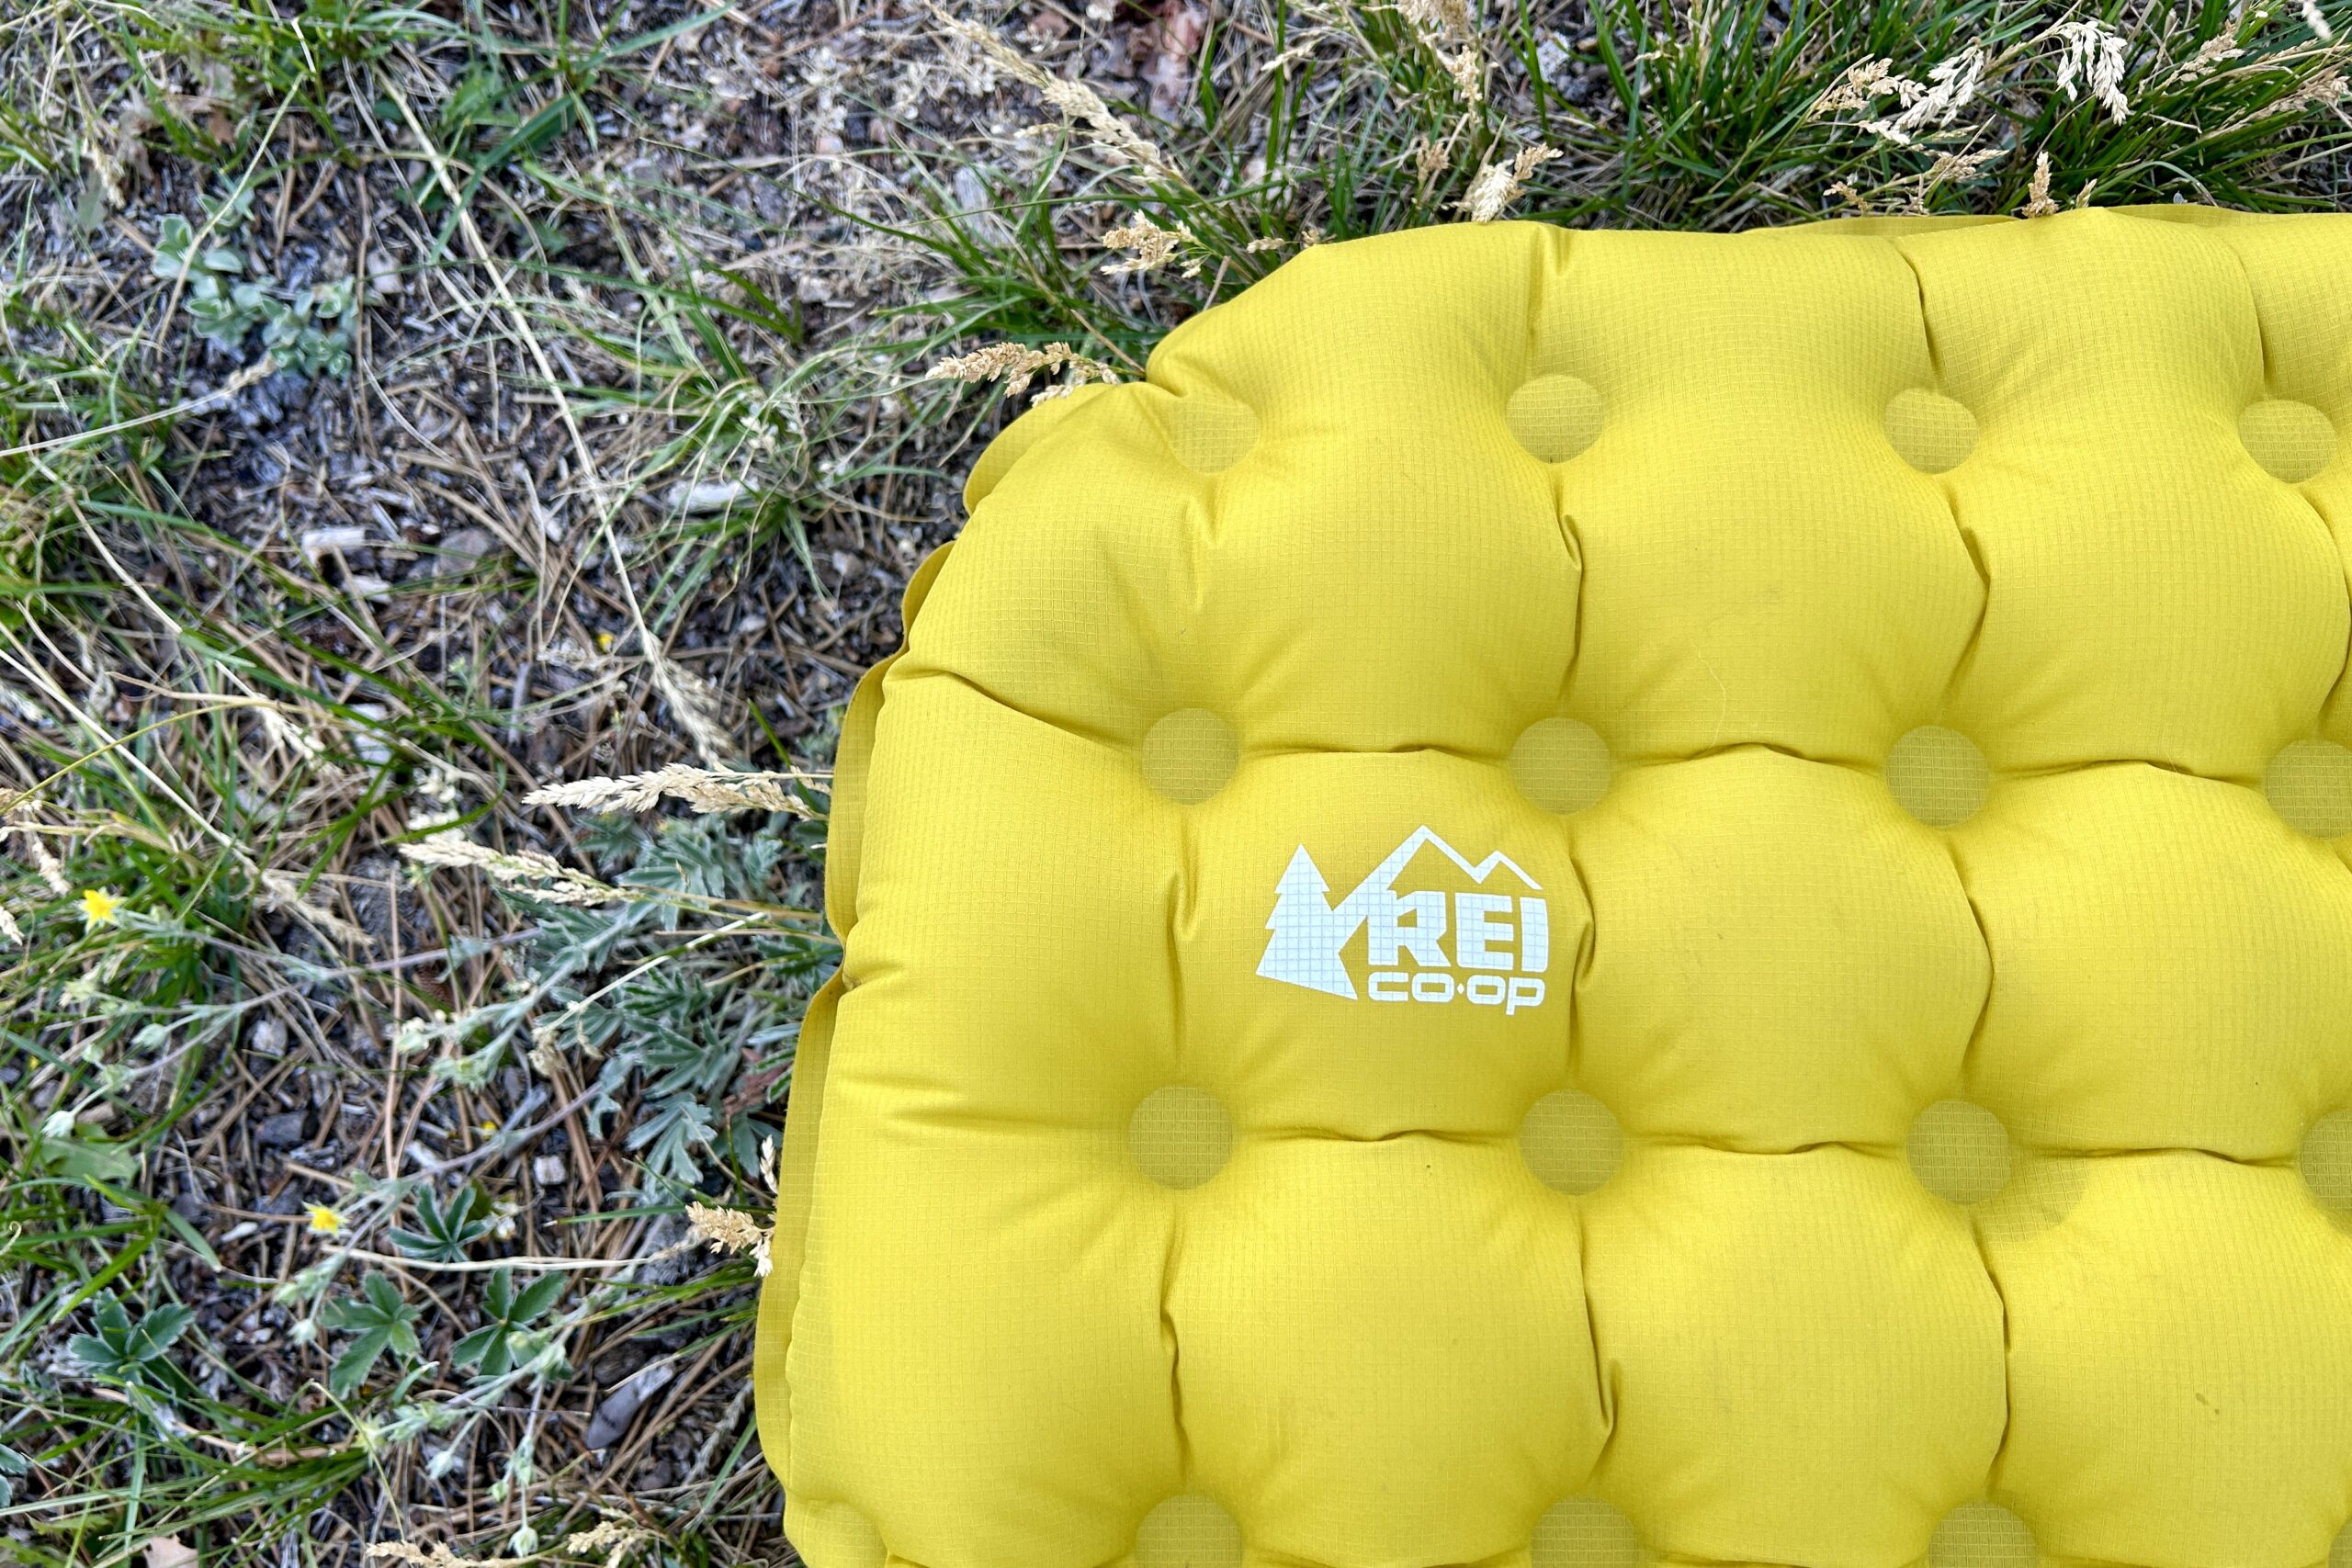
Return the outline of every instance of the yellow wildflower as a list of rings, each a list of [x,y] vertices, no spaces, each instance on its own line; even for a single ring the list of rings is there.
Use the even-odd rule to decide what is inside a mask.
[[[331,1235],[341,1234],[345,1224],[345,1217],[335,1209],[326,1204],[311,1203],[307,1206],[310,1231],[318,1234]]]
[[[108,890],[93,888],[82,891],[80,901],[86,930],[117,923],[122,901]]]

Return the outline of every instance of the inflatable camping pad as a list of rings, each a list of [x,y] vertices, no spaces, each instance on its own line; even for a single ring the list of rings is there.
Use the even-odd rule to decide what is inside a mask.
[[[909,586],[905,649],[861,685],[842,733],[826,875],[844,963],[809,1010],[795,1073],[756,1371],[761,1431],[797,1548],[814,1568],[1615,1568],[1644,1562],[1855,1568],[2304,1568],[2352,1560],[2352,215],[2257,219],[2180,208],[1981,221],[1853,221],[1724,237],[1467,225],[1315,247],[1164,339],[1142,380],[1040,402],[979,459],[966,531]]]

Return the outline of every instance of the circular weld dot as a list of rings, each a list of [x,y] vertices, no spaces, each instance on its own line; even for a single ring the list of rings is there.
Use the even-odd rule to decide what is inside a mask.
[[[1598,1099],[1576,1089],[1562,1089],[1544,1096],[1529,1110],[1519,1133],[1520,1150],[1531,1171],[1547,1187],[1574,1195],[1589,1194],[1602,1186],[1621,1165],[1623,1150],[1623,1132],[1613,1113]]]
[[[1923,473],[1939,474],[1958,467],[1971,454],[1979,437],[1979,425],[1972,412],[1953,399],[1925,389],[1914,388],[1896,393],[1885,410],[1885,430],[1890,444],[1905,462]]]
[[[1541,1517],[1531,1539],[1531,1568],[1637,1568],[1644,1555],[1637,1530],[1626,1515],[1604,1500],[1591,1495],[1574,1495],[1556,1504]]]
[[[1195,1189],[1211,1179],[1228,1160],[1234,1135],[1230,1115],[1216,1098],[1204,1089],[1190,1086],[1169,1086],[1154,1091],[1138,1105],[1131,1118],[1128,1131],[1129,1147],[1136,1164],[1152,1181],[1175,1190]]]
[[[2323,1116],[2309,1129],[2298,1151],[2298,1165],[2304,1180],[2322,1202],[2332,1209],[2352,1213],[2352,1109]]]
[[[1939,1522],[1932,1539],[1927,1559],[1928,1568],[2039,1568],[2039,1551],[2030,1528],[2012,1511],[1985,1500],[1959,1505]]]
[[[2007,1129],[1993,1112],[1972,1102],[1956,1099],[1938,1101],[1926,1108],[1915,1121],[1906,1140],[1906,1157],[1917,1179],[1930,1191],[1957,1204],[1973,1205],[1994,1198],[2007,1185],[2011,1172],[2012,1153]]]
[[[1238,1568],[1243,1560],[1243,1540],[1239,1526],[1231,1514],[1213,1499],[1196,1493],[1168,1497],[1146,1516],[1137,1531],[1133,1559],[1135,1568]]]
[[[1176,399],[1166,410],[1163,425],[1173,451],[1182,464],[1201,473],[1215,474],[1238,463],[1256,442],[1260,427],[1257,414],[1246,405],[1227,398],[1212,395],[1195,395]]]
[[[2276,399],[2257,401],[2242,412],[2237,423],[2241,441],[2257,465],[2283,483],[2301,484],[2321,473],[2334,458],[2337,434],[2324,412],[2307,402]]]
[[[1141,766],[1146,782],[1159,794],[1180,804],[1196,804],[1215,795],[1231,776],[1239,762],[1239,744],[1233,728],[1216,715],[1200,707],[1172,711],[1155,723],[1147,733],[1141,746]]]
[[[1566,461],[1587,449],[1600,434],[1605,410],[1599,391],[1588,382],[1570,375],[1550,374],[1532,378],[1511,393],[1505,410],[1506,423],[1518,442],[1536,458],[1546,463]]]
[[[1538,722],[1521,734],[1511,748],[1506,765],[1516,785],[1530,801],[1545,810],[1564,814],[1583,810],[1601,798],[1611,782],[1612,765],[1607,744],[1592,727],[1569,717],[1550,717]]]
[[[1899,392],[1890,400],[1884,413],[1887,439],[1900,457],[1913,468],[1924,473],[1940,474],[1959,466],[1972,452],[1979,437],[1979,423],[1971,411],[1955,400],[1925,389],[1911,388]]]
[[[2264,776],[2263,792],[2281,818],[2296,830],[2316,838],[2332,839],[2352,832],[2352,750],[2332,741],[2314,739],[2291,743],[2274,759]]]
[[[1905,811],[1929,827],[1949,828],[1964,821],[1982,807],[1989,786],[1990,772],[1985,758],[1974,743],[1958,732],[1937,726],[1923,726],[1907,732],[1895,742],[1885,761],[1884,773],[1888,788]]]

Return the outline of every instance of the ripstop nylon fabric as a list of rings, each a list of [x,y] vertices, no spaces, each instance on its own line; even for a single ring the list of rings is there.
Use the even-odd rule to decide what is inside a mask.
[[[906,649],[861,684],[842,738],[827,877],[845,964],[810,1009],[793,1090],[756,1374],[763,1448],[786,1483],[789,1533],[813,1568],[1234,1568],[1753,1562],[1847,1568],[2052,1562],[2312,1568],[2352,1519],[2352,215],[2267,220],[2175,208],[2017,220],[1838,223],[1727,237],[1459,226],[1317,247],[1166,338],[1143,381],[1042,403],[990,446],[967,489],[972,522],[910,585]]]

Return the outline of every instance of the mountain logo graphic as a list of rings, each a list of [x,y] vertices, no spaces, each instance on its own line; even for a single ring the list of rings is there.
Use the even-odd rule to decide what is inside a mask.
[[[1510,1014],[1544,1000],[1550,953],[1548,907],[1538,883],[1499,851],[1475,863],[1426,825],[1417,829],[1336,905],[1329,901],[1329,885],[1307,850],[1299,845],[1280,879],[1266,926],[1271,936],[1255,972],[1261,977],[1351,1000],[1501,1006]],[[1432,849],[1458,868],[1478,891],[1397,890],[1396,881],[1424,848]],[[1362,933],[1368,974],[1360,995],[1347,963],[1348,949]]]

